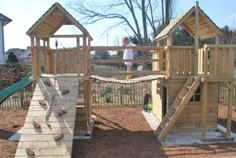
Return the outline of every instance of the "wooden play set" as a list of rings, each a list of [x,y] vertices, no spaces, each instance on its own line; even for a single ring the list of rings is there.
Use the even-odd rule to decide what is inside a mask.
[[[84,27],[76,20],[59,4],[55,3],[27,32],[31,39],[32,63],[32,78],[34,93],[16,153],[16,158],[21,158],[29,156],[42,157],[71,157],[74,136],[86,134],[90,127],[92,102],[91,97],[91,88],[92,80],[95,79],[111,82],[117,82],[122,84],[146,81],[152,81],[153,112],[161,122],[155,133],[159,141],[163,141],[170,132],[192,130],[202,130],[202,141],[217,140],[232,140],[231,134],[232,102],[233,97],[232,92],[234,81],[234,52],[236,46],[220,45],[220,37],[222,34],[220,30],[203,11],[199,8],[198,3],[193,7],[172,21],[156,38],[157,46],[144,46],[126,47],[110,46],[92,47],[90,44],[92,37]],[[128,48],[138,51],[151,52],[153,57],[152,59],[135,59],[131,61],[134,63],[152,63],[153,71],[132,71],[131,75],[143,76],[126,81],[104,77],[107,75],[127,75],[128,73],[124,71],[100,72],[91,72],[91,64],[98,63],[122,63],[122,59],[91,60],[90,56],[92,51],[121,51]],[[207,130],[213,129],[217,129],[218,110],[218,100],[219,96],[218,85],[222,81],[229,89],[229,99],[227,123],[227,130],[224,137],[218,138],[206,137]],[[172,33],[179,26],[187,30],[190,35],[194,37],[195,41],[195,46],[172,46]],[[51,49],[50,44],[50,38],[74,38],[76,42],[76,48],[60,48]],[[54,35],[63,25],[73,25],[79,29],[82,34],[64,35]],[[199,48],[199,41],[208,38],[215,38],[216,45],[206,45],[202,48]]]

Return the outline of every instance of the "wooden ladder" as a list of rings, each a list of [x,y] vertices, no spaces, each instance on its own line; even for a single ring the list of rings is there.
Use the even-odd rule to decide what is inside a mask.
[[[155,135],[157,135],[158,140],[161,141],[164,139],[175,123],[177,119],[180,115],[192,97],[199,86],[200,84],[200,80],[199,78],[195,79],[194,78],[193,76],[190,76],[178,95],[174,101],[158,127],[155,132]]]

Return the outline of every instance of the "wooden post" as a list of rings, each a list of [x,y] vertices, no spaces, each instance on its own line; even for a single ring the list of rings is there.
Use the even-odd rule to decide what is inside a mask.
[[[167,42],[167,46],[172,46],[172,35],[168,35]]]
[[[161,71],[160,66],[161,62],[159,61],[157,62],[155,63],[157,64],[153,64],[153,71]],[[160,54],[161,56],[162,52],[156,52],[154,53],[153,54],[153,59],[160,59]],[[160,47],[160,41],[157,41],[157,47]]]
[[[83,70],[84,76],[87,76],[87,65],[88,67],[87,62],[87,52],[85,47],[87,46],[87,39],[86,41],[87,38],[85,34],[83,36],[83,54],[84,58],[82,59],[84,59],[82,64],[84,65],[84,69]]]
[[[216,45],[220,44],[220,36],[218,35],[216,35],[215,43]]]
[[[47,38],[46,40],[45,38],[46,44],[46,46],[45,51],[46,49],[45,54],[46,52],[45,61],[46,63],[44,69],[45,69],[45,73],[50,73],[50,52],[49,48],[50,50],[49,42],[49,38]]]
[[[40,39],[38,38],[36,38],[36,52],[37,62],[36,66],[37,70],[37,76],[41,76],[41,69],[40,54]]]
[[[208,102],[208,83],[206,79],[204,79],[203,86],[203,96],[202,101],[203,99],[202,110],[202,118],[201,133],[201,139],[204,141],[206,137],[206,133],[207,119]]]
[[[80,45],[80,37],[77,37],[76,40],[76,45],[78,49]]]
[[[36,63],[35,58],[35,50],[34,37],[30,37],[31,41],[31,56],[32,60],[31,58],[32,62],[32,73],[33,79],[36,75],[36,68],[35,70],[36,66],[36,65],[35,61]]]
[[[203,67],[204,79],[206,79],[208,74],[208,52],[207,47],[204,46],[204,52],[203,50],[204,55],[203,53],[204,58],[203,56],[204,59],[203,62]]]
[[[199,40],[199,3],[200,2],[196,1],[195,10],[195,36],[194,40],[195,44],[195,48],[194,63],[194,75],[197,76],[198,74],[197,66],[198,62],[198,56]]]
[[[232,111],[233,97],[233,87],[234,85],[233,81],[230,81],[229,84],[230,84],[229,93],[229,100],[228,111],[227,122],[227,126],[226,137],[230,137],[231,135],[231,128],[232,122],[231,124],[232,116]]]

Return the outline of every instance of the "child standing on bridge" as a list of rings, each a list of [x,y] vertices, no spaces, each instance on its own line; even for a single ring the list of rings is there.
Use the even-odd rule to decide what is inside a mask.
[[[123,60],[133,60],[133,50],[131,49],[124,49],[123,58]],[[124,37],[123,40],[123,46],[136,46],[136,45],[132,43],[132,42],[128,37]],[[125,61],[124,64],[125,64],[127,68],[127,72],[130,73],[131,71],[132,61]],[[126,81],[127,80],[131,79],[131,75],[127,75],[126,77]]]

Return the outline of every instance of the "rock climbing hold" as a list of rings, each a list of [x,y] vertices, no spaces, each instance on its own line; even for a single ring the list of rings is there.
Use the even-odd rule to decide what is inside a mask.
[[[64,95],[65,95],[71,91],[68,89],[64,89],[66,90],[61,90],[61,94]]]
[[[60,116],[66,114],[68,112],[66,110],[62,110],[58,112],[59,117]]]
[[[41,127],[38,123],[34,121],[33,124],[34,127],[40,129],[38,128],[42,128]]]

